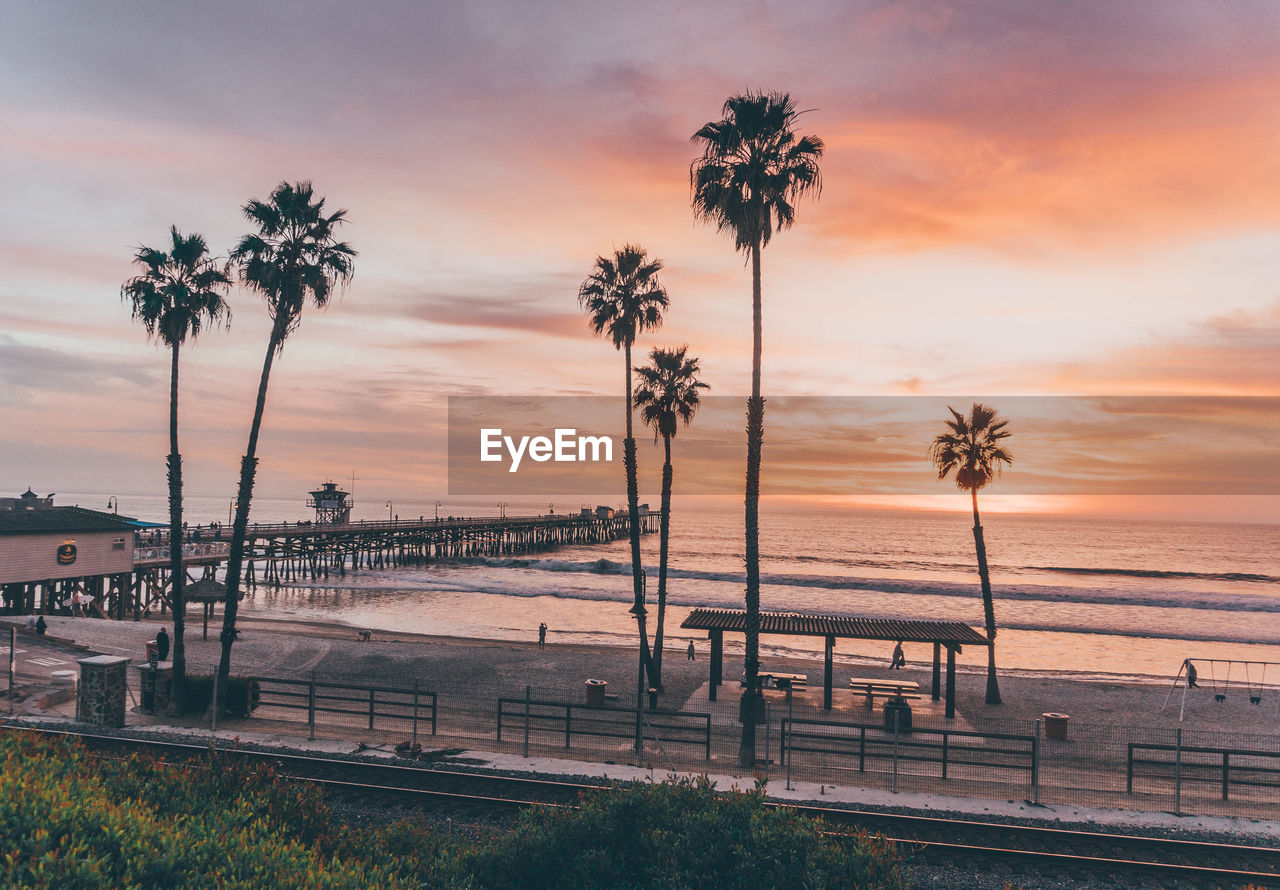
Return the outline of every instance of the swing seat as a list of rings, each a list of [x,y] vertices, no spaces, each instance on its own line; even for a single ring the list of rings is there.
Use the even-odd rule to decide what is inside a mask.
[[[1251,704],[1255,705],[1259,705],[1263,698],[1259,695],[1251,695],[1249,700]]]
[[[1215,702],[1220,703],[1224,703],[1226,700],[1226,695],[1222,693],[1219,693],[1214,695]]]

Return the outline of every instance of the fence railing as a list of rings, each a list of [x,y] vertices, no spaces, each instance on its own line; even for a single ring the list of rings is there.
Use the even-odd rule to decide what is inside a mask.
[[[633,739],[637,737],[637,721],[641,738],[662,745],[690,745],[703,748],[705,759],[711,759],[711,715],[703,713],[656,709],[647,710],[566,702],[503,697],[498,699],[496,740],[501,742],[504,729],[533,732],[537,731],[563,736],[564,748],[571,748],[574,737]]]
[[[416,684],[411,688],[337,683],[325,681],[255,677],[251,680],[257,684],[257,707],[282,709],[289,711],[304,712],[313,739],[316,721],[324,722],[322,715],[337,715],[344,718],[357,718],[369,729],[403,729],[407,723],[415,741],[420,726],[429,727],[429,734],[437,734],[437,692],[422,689]]]
[[[1236,748],[1222,748],[1207,746],[1182,746],[1180,741],[1174,744],[1128,743],[1127,792],[1133,793],[1134,778],[1157,779],[1175,783],[1178,796],[1184,783],[1212,784],[1221,787],[1221,800],[1228,801],[1232,784],[1244,787],[1280,788],[1280,753]]]
[[[843,759],[857,760],[857,771],[865,773],[869,760],[879,759],[890,762],[895,775],[901,763],[936,764],[938,777],[946,781],[953,766],[978,767],[993,773],[1009,772],[1024,773],[1027,785],[1034,789],[1038,782],[1038,739],[1035,735],[924,728],[905,729],[897,732],[878,724],[787,718],[779,721],[781,751],[784,762],[790,764],[794,754],[816,755],[826,764]]]
[[[1072,721],[1068,734],[1047,735],[1041,721],[1004,720],[975,727],[921,712],[897,733],[863,708],[829,711],[806,705],[779,714],[776,706],[758,726],[757,761],[748,773],[819,783],[858,785],[996,799],[1027,799],[1034,802],[1267,818],[1280,814],[1280,736],[1170,727],[1103,725]],[[482,750],[506,750],[521,741],[545,751],[556,748],[577,759],[642,763],[654,757],[673,769],[721,771],[738,776],[749,774],[738,766],[741,727],[729,702],[702,709],[636,709],[623,706],[631,692],[619,684],[613,698],[601,704],[584,700],[580,681],[568,680],[523,690],[469,678],[411,678],[346,680],[340,675],[291,675],[284,677],[257,676],[257,718],[307,724],[310,735],[429,737]]]

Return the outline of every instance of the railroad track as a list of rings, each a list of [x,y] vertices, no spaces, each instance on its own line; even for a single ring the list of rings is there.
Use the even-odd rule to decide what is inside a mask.
[[[900,845],[911,863],[980,867],[994,863],[1023,865],[1052,875],[1087,873],[1176,882],[1191,886],[1280,890],[1280,848],[1183,840],[936,817],[873,812],[829,807],[797,806],[798,811],[824,820],[833,836],[848,836],[859,830],[880,834]],[[281,774],[322,786],[326,794],[354,798],[370,804],[393,799],[423,807],[451,807],[508,813],[535,807],[573,807],[581,793],[606,786],[458,771],[403,764],[346,760],[218,747],[219,754],[269,763]],[[148,751],[173,759],[208,755],[209,746],[6,726],[47,735],[75,737],[92,750],[101,752]]]

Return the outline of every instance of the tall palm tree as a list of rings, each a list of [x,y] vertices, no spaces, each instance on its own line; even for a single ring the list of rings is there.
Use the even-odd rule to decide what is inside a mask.
[[[984,537],[980,519],[977,492],[1000,474],[1003,465],[1012,465],[1013,455],[1001,444],[1012,435],[1007,429],[1008,419],[1000,418],[995,409],[974,402],[968,417],[947,406],[953,417],[945,421],[948,431],[935,437],[930,449],[930,459],[937,470],[939,479],[945,479],[954,472],[956,486],[971,493],[974,525],[973,529],[982,591],[989,653],[986,698],[986,704],[1000,704],[1001,700],[996,673],[995,650],[996,626]]]
[[[229,675],[231,648],[235,638],[242,561],[257,463],[256,449],[273,361],[299,323],[302,310],[308,301],[323,309],[335,291],[348,285],[354,273],[355,249],[335,238],[339,226],[346,222],[346,209],[325,215],[323,197],[316,198],[310,181],[293,183],[281,182],[266,201],[251,200],[241,209],[258,231],[244,236],[231,253],[231,260],[238,268],[242,285],[263,295],[273,323],[263,364],[246,453],[243,457],[226,576],[226,596],[217,682],[219,701],[225,701],[225,687]]]
[[[704,152],[691,166],[694,216],[714,223],[718,230],[732,232],[736,250],[748,252],[752,268],[753,337],[752,390],[747,413],[747,457],[745,502],[746,626],[745,688],[742,712],[743,731],[739,757],[743,768],[755,765],[755,731],[759,693],[759,549],[758,514],[764,404],[761,394],[762,322],[761,252],[776,231],[792,226],[798,199],[806,194],[818,195],[821,185],[818,162],[824,150],[823,140],[813,135],[797,136],[793,130],[800,113],[788,93],[749,92],[729,97],[722,108],[723,119],[705,124],[691,138]]]
[[[134,262],[144,271],[122,284],[121,297],[130,304],[132,317],[141,322],[149,338],[163,344],[171,350],[171,365],[168,472],[170,519],[170,570],[172,582],[171,602],[174,628],[170,712],[181,711],[185,681],[185,570],[182,563],[182,473],[178,439],[179,352],[188,337],[193,343],[207,326],[230,323],[230,310],[225,300],[231,281],[222,265],[208,255],[208,246],[200,234],[183,235],[172,226],[168,251],[141,246],[135,253]]]
[[[634,603],[631,611],[636,616],[640,647],[640,663],[637,693],[637,708],[642,707],[645,672],[649,662],[638,517],[638,486],[635,442],[633,432],[631,369],[631,349],[638,334],[661,326],[663,314],[668,305],[668,295],[656,276],[663,266],[661,259],[650,259],[644,248],[626,243],[612,258],[597,255],[593,271],[582,283],[579,290],[579,304],[588,313],[594,333],[606,336],[616,348],[624,351],[626,436],[624,444],[624,467],[626,476]]]
[[[654,430],[655,442],[660,435],[664,445],[664,457],[660,517],[660,548],[657,602],[658,608],[653,647],[653,685],[661,689],[665,608],[666,604],[670,507],[673,477],[671,454],[671,441],[676,435],[680,421],[688,426],[699,406],[699,391],[711,387],[698,379],[699,358],[687,355],[688,346],[675,349],[652,349],[649,365],[635,367],[641,381],[634,395],[634,404],[641,412],[642,421]]]

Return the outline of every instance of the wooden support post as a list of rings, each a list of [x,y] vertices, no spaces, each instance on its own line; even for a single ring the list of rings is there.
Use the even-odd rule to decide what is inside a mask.
[[[941,662],[941,644],[936,642],[933,645],[933,657],[932,678],[931,699],[935,701],[939,700],[941,696],[940,672]]]
[[[956,647],[948,644],[947,651],[945,717],[950,719],[955,717],[955,687],[956,665]]]
[[[832,707],[833,673],[833,653],[835,641],[834,635],[826,635],[825,642],[824,687],[823,708],[829,711]]]
[[[710,632],[711,647],[710,662],[710,682],[709,699],[714,702],[717,697],[717,689],[722,679],[723,631],[714,630]]]

